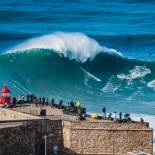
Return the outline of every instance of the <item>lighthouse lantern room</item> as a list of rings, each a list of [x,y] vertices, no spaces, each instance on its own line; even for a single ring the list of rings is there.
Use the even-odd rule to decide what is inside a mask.
[[[1,91],[0,94],[0,104],[5,105],[7,105],[11,103],[11,93],[8,87],[6,86],[4,86]]]

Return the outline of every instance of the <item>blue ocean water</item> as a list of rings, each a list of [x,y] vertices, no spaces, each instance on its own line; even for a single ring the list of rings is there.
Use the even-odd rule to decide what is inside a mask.
[[[88,108],[88,111],[101,111],[102,106],[106,106],[109,111],[119,111],[144,114],[155,115],[155,23],[155,0],[115,0],[111,1],[103,0],[43,0],[29,0],[25,1],[17,0],[0,0],[0,80],[1,84],[5,82],[11,87],[13,93],[16,95],[24,94],[30,92],[35,93],[39,96],[44,95],[49,96],[50,98],[54,97],[58,100],[62,98],[66,101],[80,99],[82,103]]]

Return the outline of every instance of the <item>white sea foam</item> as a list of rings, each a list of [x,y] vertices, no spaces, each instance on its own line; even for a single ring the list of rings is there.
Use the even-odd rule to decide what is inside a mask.
[[[52,49],[62,54],[72,60],[73,59],[77,60],[78,61],[85,62],[88,58],[93,59],[97,54],[101,52],[105,52],[119,56],[122,56],[122,54],[118,52],[114,49],[109,48],[101,46],[97,41],[89,37],[82,33],[76,32],[72,33],[56,32],[55,33],[34,38],[24,42],[18,45],[13,48],[8,50],[8,52],[12,52],[29,50],[35,48]]]
[[[155,89],[155,80],[153,80],[147,83],[148,88],[149,87],[153,89],[154,91]]]
[[[80,67],[81,70],[86,74],[87,78],[90,78],[98,82],[99,82],[103,81],[94,75],[85,70],[84,68]]]
[[[101,90],[101,91],[105,93],[106,92],[110,92],[115,93],[118,89],[119,91],[120,86],[119,82],[118,84],[115,78],[115,76],[111,76],[110,78],[105,85]]]
[[[124,74],[124,73],[117,75],[118,78],[124,80],[124,79],[128,80],[132,80],[136,79],[141,78],[151,73],[151,70],[145,66],[135,66],[135,68],[131,70],[130,70],[128,74]]]

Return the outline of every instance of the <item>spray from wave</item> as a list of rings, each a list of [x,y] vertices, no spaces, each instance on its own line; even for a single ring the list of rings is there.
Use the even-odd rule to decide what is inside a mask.
[[[46,35],[28,40],[21,44],[16,46],[8,51],[14,52],[19,51],[23,51],[33,49],[38,49],[36,48],[43,49],[51,49],[59,53],[59,54],[63,54],[63,56],[67,57],[71,60],[75,59],[77,61],[84,62],[89,59],[92,60],[98,53],[103,52],[119,56],[121,56],[123,55],[114,49],[109,48],[101,46],[98,42],[91,38],[90,38],[82,33],[77,32],[71,33],[58,32],[48,35]]]

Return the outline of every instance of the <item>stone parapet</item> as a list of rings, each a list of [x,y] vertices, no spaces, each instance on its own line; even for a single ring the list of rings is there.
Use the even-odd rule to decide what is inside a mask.
[[[41,119],[39,117],[24,113],[15,111],[13,110],[8,109],[4,108],[0,108],[0,121],[13,120],[26,120],[37,119]]]
[[[148,127],[148,124],[142,124],[137,122],[135,123],[126,123],[104,122],[88,122],[64,121],[63,124],[64,147],[65,152],[69,151],[68,152],[68,154],[94,154],[111,155],[115,154],[124,155],[131,151],[142,151],[148,153],[152,155],[153,153],[153,140],[152,142],[153,136],[153,130]]]

